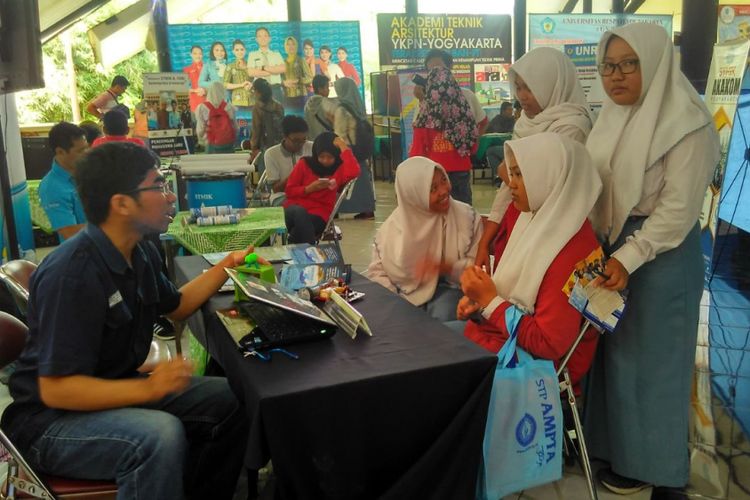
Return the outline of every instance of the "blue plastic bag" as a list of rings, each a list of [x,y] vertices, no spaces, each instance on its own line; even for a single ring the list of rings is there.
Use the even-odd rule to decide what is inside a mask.
[[[522,349],[516,347],[517,337],[517,327],[523,313],[514,306],[506,310],[505,321],[511,335],[498,354],[498,360],[489,407],[483,447],[483,458],[478,485],[477,497],[484,500],[496,500],[508,494],[561,479],[562,473],[562,412],[558,381],[553,363],[549,360],[534,359]]]

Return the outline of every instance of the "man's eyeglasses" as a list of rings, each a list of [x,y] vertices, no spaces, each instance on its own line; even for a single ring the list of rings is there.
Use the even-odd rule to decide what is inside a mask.
[[[612,76],[617,68],[621,74],[625,75],[634,73],[639,67],[639,59],[628,59],[617,63],[604,62],[598,65],[598,71],[601,76]]]
[[[169,183],[165,181],[165,183],[156,184],[151,186],[143,187],[127,191],[123,193],[129,195],[147,191],[159,191],[165,196],[170,194],[173,192]]]

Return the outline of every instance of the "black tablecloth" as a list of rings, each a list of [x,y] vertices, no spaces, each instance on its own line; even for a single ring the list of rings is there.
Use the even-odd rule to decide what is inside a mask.
[[[496,357],[451,331],[391,292],[355,273],[351,286],[367,296],[354,306],[364,315],[375,336],[369,337],[361,333],[353,340],[341,330],[333,338],[288,347],[301,358],[295,361],[277,353],[269,363],[242,356],[213,311],[231,306],[232,294],[215,295],[190,321],[190,328],[224,370],[234,390],[244,402],[252,422],[248,452],[248,465],[259,467],[271,456],[282,497],[292,499],[320,498],[335,499],[473,499]],[[201,256],[176,258],[176,275],[179,285],[201,273],[208,265]]]

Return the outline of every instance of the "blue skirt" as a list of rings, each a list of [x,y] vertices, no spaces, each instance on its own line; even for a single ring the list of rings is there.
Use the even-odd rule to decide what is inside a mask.
[[[661,254],[635,271],[630,277],[626,312],[613,333],[603,335],[589,377],[585,410],[585,430],[591,456],[608,461],[615,473],[659,486],[680,487],[687,485],[689,471],[688,438],[690,397],[694,370],[700,298],[703,290],[704,272],[698,224],[678,247]],[[643,223],[645,218],[629,218],[612,250],[617,250]]]

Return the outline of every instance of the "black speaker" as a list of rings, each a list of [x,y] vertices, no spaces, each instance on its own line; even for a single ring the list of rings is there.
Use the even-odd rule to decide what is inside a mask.
[[[7,93],[44,87],[38,4],[38,0],[0,0],[0,93]]]

